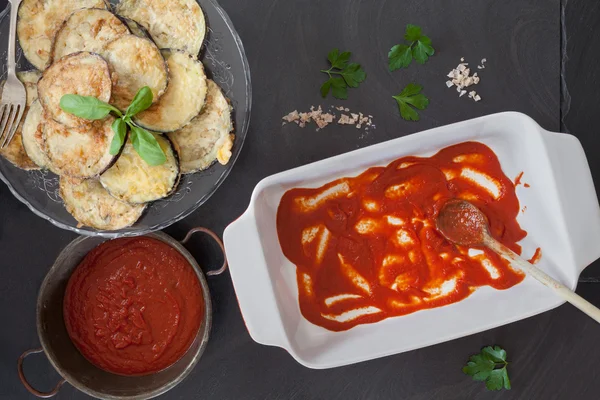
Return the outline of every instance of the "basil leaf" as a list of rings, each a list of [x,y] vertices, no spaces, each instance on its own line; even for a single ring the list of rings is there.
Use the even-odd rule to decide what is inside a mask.
[[[116,112],[120,116],[121,114],[119,110],[109,104],[102,101],[92,96],[82,96],[74,94],[67,94],[62,96],[59,104],[61,109],[64,111],[81,118],[91,120],[98,120],[104,118],[112,111]]]
[[[112,155],[117,155],[122,147],[124,142],[127,131],[127,126],[124,120],[120,118],[116,118],[111,127],[115,134],[111,142],[109,153]]]
[[[137,92],[134,98],[128,107],[126,111],[126,116],[133,116],[138,113],[147,109],[152,103],[153,99],[153,95],[151,90],[148,86],[144,86]]]
[[[133,146],[136,151],[145,162],[151,166],[155,166],[160,165],[166,162],[166,157],[162,149],[153,134],[138,126],[132,125],[131,128],[131,141]]]

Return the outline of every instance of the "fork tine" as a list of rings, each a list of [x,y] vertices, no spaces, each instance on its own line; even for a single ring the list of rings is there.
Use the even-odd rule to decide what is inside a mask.
[[[12,126],[17,109],[17,107],[10,103],[8,113],[8,118],[6,123],[7,124],[2,127],[3,137],[2,143],[0,143],[0,148],[4,148]]]
[[[2,115],[2,119],[0,123],[0,139],[4,139],[4,131],[6,126],[6,122],[8,119],[10,112],[10,104],[5,104],[3,105],[2,106],[2,110],[0,113]]]
[[[9,145],[13,138],[18,128],[23,117],[25,107],[21,105],[17,105],[16,112],[16,117],[11,127],[8,135],[0,147],[5,147]]]

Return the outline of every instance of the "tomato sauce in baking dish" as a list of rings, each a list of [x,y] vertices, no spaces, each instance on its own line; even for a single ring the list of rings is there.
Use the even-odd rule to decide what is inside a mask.
[[[460,301],[479,287],[488,285],[496,289],[510,288],[523,280],[524,275],[514,270],[496,254],[486,248],[467,248],[450,244],[435,229],[435,220],[441,207],[448,199],[457,198],[468,200],[481,209],[488,218],[492,236],[519,254],[521,249],[517,243],[527,235],[516,220],[520,209],[513,182],[503,173],[498,158],[490,148],[478,142],[466,142],[445,148],[429,158],[409,156],[394,161],[387,166],[370,168],[356,177],[339,179],[314,189],[297,188],[287,191],[282,198],[277,213],[277,226],[279,241],[284,254],[296,267],[300,309],[305,318],[315,324],[333,331],[343,331],[360,324],[376,322],[389,317],[403,315]]]
[[[64,318],[69,336],[82,355],[99,368],[119,375],[146,375],[165,369],[180,359],[194,341],[203,318],[204,302],[199,280],[192,266],[177,250],[159,240],[146,237],[117,239],[105,242],[89,252],[70,278],[67,286],[63,303]]]

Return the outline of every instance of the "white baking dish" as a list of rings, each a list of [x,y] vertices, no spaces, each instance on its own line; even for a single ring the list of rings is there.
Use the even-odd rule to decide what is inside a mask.
[[[506,176],[514,177],[524,170],[523,180],[532,187],[517,186],[519,201],[526,209],[517,219],[529,235],[521,242],[524,256],[531,256],[537,247],[542,247],[543,254],[539,266],[551,275],[574,289],[581,271],[600,256],[600,209],[587,161],[580,143],[574,136],[546,131],[524,114],[510,112],[491,115],[426,131],[375,145],[264,178],[255,188],[247,211],[224,231],[224,240],[232,278],[239,303],[249,333],[256,342],[283,347],[300,363],[311,368],[326,368],[344,365],[415,349],[464,336],[516,321],[557,307],[564,301],[531,277],[503,292],[484,286],[461,302],[400,317],[390,318],[377,323],[361,325],[343,332],[332,332],[308,322],[300,313],[295,267],[281,252],[276,229],[276,214],[279,202],[285,191],[295,187],[318,187],[327,182],[345,176],[354,176],[372,166],[385,165],[397,158],[408,155],[429,156],[447,146],[466,141],[480,141],[496,152]]]

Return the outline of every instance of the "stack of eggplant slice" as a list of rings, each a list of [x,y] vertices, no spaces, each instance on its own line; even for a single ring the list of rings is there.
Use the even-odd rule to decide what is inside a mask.
[[[142,215],[147,203],[167,197],[176,190],[181,175],[200,171],[210,167],[216,160],[225,165],[229,160],[234,139],[231,105],[218,85],[206,77],[204,66],[197,58],[206,34],[205,17],[196,0],[121,0],[113,14],[110,4],[102,0],[22,0],[17,28],[20,44],[27,59],[37,70],[21,72],[18,76],[27,88],[27,106],[26,115],[11,144],[0,153],[17,167],[24,169],[46,169],[60,176],[60,193],[66,208],[80,224],[103,230],[116,230],[133,225]],[[110,155],[110,146],[114,133],[110,127],[115,118],[110,115],[101,120],[89,121],[65,112],[59,107],[60,99],[66,94],[93,96],[124,111],[139,89],[147,85],[153,93],[153,105],[133,118],[135,124],[152,132],[166,156],[166,163],[151,167],[138,154],[127,139],[117,156]]]

